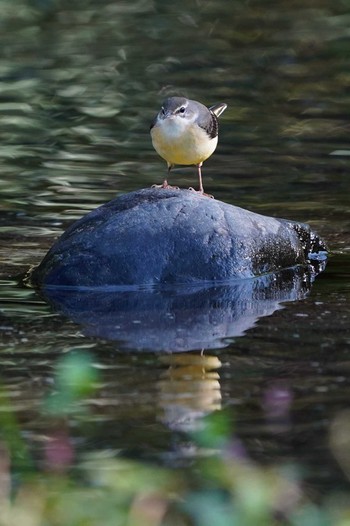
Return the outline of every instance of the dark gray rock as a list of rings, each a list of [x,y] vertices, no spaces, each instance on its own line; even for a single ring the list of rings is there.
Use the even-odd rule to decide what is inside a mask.
[[[41,287],[93,287],[193,283],[212,281],[224,281],[258,276],[298,265],[308,265],[310,255],[317,258],[318,253],[326,250],[322,241],[304,224],[263,216],[198,194],[188,190],[145,189],[121,196],[89,213],[71,226],[54,245],[31,276],[32,284]]]

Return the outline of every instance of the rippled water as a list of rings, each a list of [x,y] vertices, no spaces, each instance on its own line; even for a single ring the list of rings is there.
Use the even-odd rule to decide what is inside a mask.
[[[181,433],[196,426],[200,417],[222,407],[232,409],[235,431],[253,456],[263,462],[297,461],[317,490],[347,483],[329,443],[330,423],[349,406],[350,284],[349,82],[350,43],[348,2],[291,2],[154,2],[147,0],[128,2],[51,1],[13,2],[2,0],[2,56],[0,60],[0,178],[1,368],[1,381],[20,424],[21,432],[40,460],[48,423],[40,417],[39,409],[53,381],[55,363],[63,355],[77,349],[91,352],[102,383],[94,399],[89,401],[92,411],[83,430],[70,421],[77,451],[109,448],[175,465],[188,456],[188,445]],[[74,220],[114,196],[162,181],[166,168],[151,147],[148,124],[167,94],[181,93],[210,105],[221,100],[229,105],[222,117],[218,150],[203,166],[204,188],[217,198],[261,213],[307,222],[327,241],[331,254],[327,269],[316,280],[308,295],[260,319],[247,333],[228,339],[226,348],[178,355],[123,352],[117,343],[84,336],[79,326],[53,311],[33,290],[20,287],[15,277],[39,262],[56,237]],[[196,184],[195,169],[181,167],[173,170],[170,182],[186,187]]]

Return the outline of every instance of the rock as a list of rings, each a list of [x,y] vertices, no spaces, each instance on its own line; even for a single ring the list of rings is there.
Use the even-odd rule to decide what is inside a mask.
[[[32,273],[31,282],[38,287],[112,287],[142,285],[219,282],[264,275],[299,265],[308,266],[309,259],[326,250],[324,243],[310,229],[307,225],[260,215],[198,194],[188,190],[145,189],[120,196],[91,212],[73,224],[52,247],[41,263]]]

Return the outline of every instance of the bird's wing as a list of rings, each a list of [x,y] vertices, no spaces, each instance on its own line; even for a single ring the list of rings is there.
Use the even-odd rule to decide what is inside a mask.
[[[206,107],[206,111],[202,113],[199,117],[197,121],[198,126],[205,130],[209,138],[213,139],[213,138],[217,137],[218,133],[218,121],[216,115],[208,109]]]

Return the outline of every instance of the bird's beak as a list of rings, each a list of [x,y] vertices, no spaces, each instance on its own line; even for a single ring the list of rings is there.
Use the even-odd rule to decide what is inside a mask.
[[[166,112],[164,117],[167,119],[171,118],[169,119],[171,119],[175,117],[175,114],[172,112],[170,111],[168,111]]]

